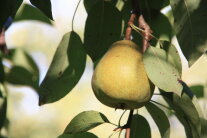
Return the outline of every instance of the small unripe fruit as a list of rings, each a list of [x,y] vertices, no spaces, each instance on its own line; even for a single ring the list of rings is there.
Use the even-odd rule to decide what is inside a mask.
[[[147,102],[151,99],[154,89],[154,85],[150,81],[147,76],[144,66],[142,56],[141,48],[131,41],[127,40],[122,40],[114,43],[112,45],[96,66],[92,79],[92,88],[98,100],[102,103],[106,105],[114,108],[127,109],[134,109],[142,107]]]

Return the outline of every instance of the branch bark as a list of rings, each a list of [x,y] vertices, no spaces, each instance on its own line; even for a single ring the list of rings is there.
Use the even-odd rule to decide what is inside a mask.
[[[144,32],[142,32],[143,41],[142,42],[142,52],[144,53],[147,49],[149,47],[149,43],[152,38],[153,37],[149,34],[153,33],[153,32],[150,27],[145,20],[143,16],[140,11],[139,6],[139,0],[132,0],[133,11],[130,18],[128,22],[128,26],[126,30],[125,38],[126,40],[130,40],[131,36],[132,28],[130,27],[133,23],[134,24],[136,18],[137,20],[139,25],[139,29],[140,28],[144,30]]]
[[[126,29],[125,39],[127,40],[131,40],[131,33],[132,31],[131,24],[134,24],[136,17],[137,17],[136,14],[131,14],[131,16],[128,22],[128,27]]]
[[[146,31],[144,32],[142,32],[143,41],[142,46],[143,49],[142,50],[143,53],[146,51],[149,46],[149,43],[152,38],[151,33],[153,33],[153,32],[150,27],[146,22],[143,16],[144,15],[140,15],[138,18],[139,29],[140,28],[144,30]]]

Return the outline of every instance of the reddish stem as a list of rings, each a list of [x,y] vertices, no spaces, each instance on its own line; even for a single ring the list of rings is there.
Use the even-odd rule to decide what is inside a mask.
[[[143,15],[140,15],[138,18],[139,29],[140,28],[141,28],[146,31],[142,32],[143,40],[143,50],[142,48],[143,53],[146,51],[149,46],[149,42],[152,38],[151,33],[153,33],[153,32],[150,27],[146,22],[144,19]]]
[[[142,52],[144,53],[149,46],[149,42],[152,38],[151,33],[153,33],[153,32],[150,27],[146,22],[142,14],[140,16],[139,14],[138,20],[139,28],[143,29],[145,31],[143,32],[142,33],[143,41]],[[128,27],[126,29],[125,39],[128,40],[132,40],[130,39],[132,31],[131,25],[134,24],[136,17],[137,19],[137,14],[133,13],[133,15],[132,13],[128,22]]]
[[[130,138],[130,128],[126,128],[125,138]]]
[[[116,131],[126,129],[125,138],[130,138],[130,131],[131,123],[133,115],[134,110],[130,110],[129,116],[126,124],[125,125],[114,129],[114,131]]]
[[[132,40],[130,39],[132,30],[131,25],[135,23],[134,22],[137,16],[135,15],[137,14],[131,14],[130,18],[128,22],[128,27],[126,29],[125,39],[128,40]]]
[[[5,38],[5,31],[3,28],[0,33],[0,49],[4,54],[8,54],[9,52],[9,50],[7,48]]]

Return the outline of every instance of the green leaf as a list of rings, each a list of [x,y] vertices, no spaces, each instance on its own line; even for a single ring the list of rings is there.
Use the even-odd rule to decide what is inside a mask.
[[[5,77],[4,69],[2,61],[2,58],[0,56],[0,83],[3,83],[4,81],[4,75]]]
[[[192,65],[202,54],[206,52],[207,48],[206,40],[207,38],[207,26],[206,28],[207,20],[206,16],[207,11],[206,4],[207,6],[207,1],[205,0],[170,0],[170,2],[172,9],[174,17],[174,29],[176,32],[177,38],[182,51],[189,62],[189,65]]]
[[[21,49],[11,49],[9,55],[5,56],[6,59],[10,60],[12,66],[11,68],[6,75],[6,81],[13,84],[18,85],[27,85],[35,89],[36,90],[38,89],[39,81],[39,70],[35,62],[31,56],[27,53]]]
[[[94,62],[98,59],[101,58],[108,49],[112,43],[120,39],[122,25],[122,21],[121,14],[116,8],[109,3],[102,1],[100,1],[91,9],[88,15],[86,22],[84,37],[84,45],[88,54],[92,59]]]
[[[206,132],[207,128],[207,120],[205,119],[201,119],[201,123],[202,127],[201,132],[201,138],[206,138],[207,136],[207,130]]]
[[[169,138],[170,136],[170,124],[168,119],[166,115],[162,110],[152,103],[148,102],[145,106],[148,111],[152,117],[158,127],[159,130],[162,138]]]
[[[151,132],[150,127],[148,122],[143,116],[139,115],[134,115],[132,118],[131,126],[130,127],[131,131],[130,134],[130,138],[151,138]]]
[[[92,133],[86,132],[84,132],[82,133],[68,134],[63,134],[58,137],[59,138],[99,138],[97,136]]]
[[[95,5],[102,0],[84,0],[84,5],[87,13],[89,13],[90,9],[92,9],[94,5]],[[104,0],[104,1],[109,3],[113,5],[117,5],[116,4],[118,0]]]
[[[40,96],[40,97],[39,101],[40,105],[48,103],[54,102],[62,98],[66,95],[73,89],[80,79],[84,71],[86,62],[86,53],[80,38],[75,32],[69,32],[64,35],[58,47],[54,56],[51,64],[45,78],[44,79],[40,86],[39,92]]]
[[[189,97],[191,97],[193,105],[194,105],[198,113],[200,118],[203,118],[203,113],[202,112],[199,104],[196,97],[186,83],[182,81],[179,82],[181,83],[183,87],[183,91],[181,91],[187,93]]]
[[[130,18],[132,7],[132,2],[128,0],[123,2],[125,3],[124,4],[122,9],[121,10],[122,17],[125,23],[125,26],[128,26],[128,24],[127,24]]]
[[[21,49],[15,48],[17,49],[10,49],[9,54],[3,57],[11,61],[13,66],[19,66],[23,67],[29,71],[33,74],[39,79],[39,70],[37,65],[34,60],[31,56],[30,54],[25,51]]]
[[[1,12],[0,17],[0,31],[7,20],[9,16],[15,17],[13,16],[17,13],[16,12],[21,4],[23,0],[1,0],[0,3],[0,14]]]
[[[139,0],[140,6],[142,10],[147,9],[149,9],[160,10],[168,5],[169,5],[169,1],[167,0]]]
[[[195,86],[191,86],[190,88],[194,94],[195,94],[197,98],[201,98],[204,97],[204,86],[202,85],[193,85]]]
[[[53,20],[51,6],[51,1],[49,0],[30,0],[31,3],[39,9],[52,20]]]
[[[185,129],[187,137],[190,138],[196,138],[200,137],[201,131],[201,122],[200,118],[203,116],[197,103],[196,98],[184,82],[181,82],[183,86],[183,91],[181,97],[180,97],[174,93],[166,93],[161,90],[160,90],[163,96],[163,97],[169,105],[175,112],[176,115],[179,120],[183,125]]]
[[[36,20],[41,21],[46,23],[51,24],[51,22],[47,16],[43,14],[40,10],[28,4],[22,4],[22,5],[19,9],[15,17],[14,21],[29,20]]]
[[[64,132],[65,133],[75,133],[84,132],[89,130],[95,127],[104,123],[110,123],[109,121],[104,114],[101,113],[96,111],[85,111],[78,114],[78,115],[73,118],[66,128]]]
[[[36,90],[38,90],[38,85],[39,81],[37,77],[38,76],[36,76],[32,73],[23,67],[21,66],[15,66],[13,67],[12,67],[10,71],[8,71],[10,72],[6,74],[6,81],[12,84],[19,85],[23,85],[30,86]]]
[[[6,119],[7,105],[7,101],[6,97],[4,97],[1,91],[0,89],[0,131],[3,126]]]
[[[150,46],[144,54],[143,60],[146,71],[149,78],[156,86],[163,90],[167,92],[174,92],[180,95],[182,91],[182,85],[177,81],[181,79],[181,73],[182,69],[181,62],[178,52],[175,47],[175,46],[170,43],[166,41],[159,41],[162,42],[162,49]]]
[[[35,90],[36,89],[39,82],[39,70],[35,62],[31,56],[26,52],[21,49],[11,49],[9,55],[5,56],[6,59],[10,60],[12,64],[12,68],[11,69],[7,74],[7,81],[9,81],[11,83],[23,85],[25,84],[25,86],[27,81],[29,82],[26,84],[32,84],[29,86],[34,86]],[[25,74],[29,80],[24,80],[24,73],[27,73]],[[8,77],[8,76],[13,77],[14,80],[11,80],[13,79]],[[20,83],[19,81],[20,79]],[[26,83],[23,83],[24,82]],[[33,83],[30,83],[31,82]]]
[[[160,11],[156,10],[151,10],[150,13],[150,21],[149,19],[148,23],[153,31],[153,35],[157,37],[158,39],[163,40],[171,41],[172,38],[174,34],[173,33],[173,29],[171,24],[168,18],[163,14]],[[157,42],[157,40],[155,39],[153,40]]]
[[[116,5],[118,1],[119,0],[104,0],[104,1],[109,3],[113,5],[113,6],[117,6]]]
[[[12,15],[11,15],[14,19],[14,17],[16,14],[16,13],[21,5],[22,5],[23,1],[24,0],[14,0],[15,2],[14,6],[13,4],[14,7],[13,8]]]
[[[99,1],[101,0],[84,0],[84,5],[87,12],[88,14],[89,12],[94,5]]]

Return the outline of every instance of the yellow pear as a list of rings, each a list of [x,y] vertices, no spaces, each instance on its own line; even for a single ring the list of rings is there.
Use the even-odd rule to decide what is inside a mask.
[[[110,107],[118,109],[132,109],[139,108],[145,105],[151,98],[154,90],[154,86],[148,78],[144,67],[142,54],[141,47],[138,47],[134,42],[127,40],[122,40],[114,43],[102,58],[97,65],[93,74],[92,81],[92,88],[98,100],[102,103]]]

